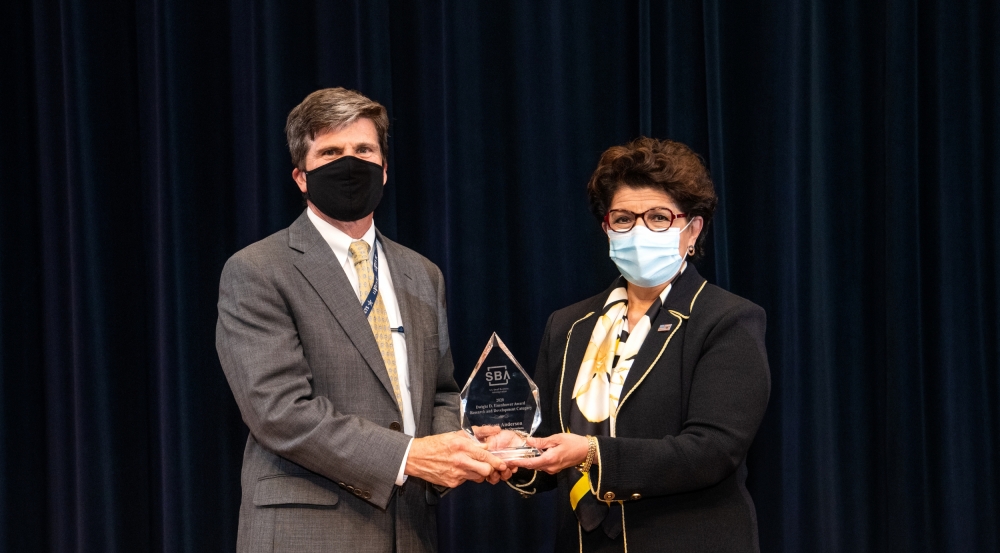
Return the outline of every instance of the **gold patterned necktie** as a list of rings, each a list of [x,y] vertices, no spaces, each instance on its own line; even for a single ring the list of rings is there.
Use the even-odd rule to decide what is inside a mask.
[[[382,294],[377,294],[374,305],[368,315],[368,321],[372,330],[392,384],[394,394],[401,412],[402,412],[403,406],[391,333],[388,320],[387,312],[383,303]],[[359,278],[359,301],[364,302],[373,284],[373,272],[369,257],[370,246],[366,242],[359,240],[351,243],[349,249],[350,254]]]

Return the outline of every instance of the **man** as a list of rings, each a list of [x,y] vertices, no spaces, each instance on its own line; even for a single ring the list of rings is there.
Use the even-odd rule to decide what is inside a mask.
[[[495,482],[510,475],[504,463],[459,429],[457,386],[453,378],[442,273],[431,261],[381,235],[373,226],[373,213],[387,178],[387,115],[384,107],[356,92],[337,88],[315,91],[288,115],[286,133],[294,168],[291,175],[306,199],[307,210],[288,228],[243,249],[228,261],[221,276],[217,344],[221,364],[250,433],[245,450],[237,550],[241,552],[314,551],[435,551],[438,487],[454,487],[466,480]]]

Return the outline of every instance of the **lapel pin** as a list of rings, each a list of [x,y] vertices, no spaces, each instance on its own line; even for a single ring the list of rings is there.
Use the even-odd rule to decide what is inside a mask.
[[[661,324],[658,328],[658,332],[667,332],[671,330],[672,326],[672,324]]]

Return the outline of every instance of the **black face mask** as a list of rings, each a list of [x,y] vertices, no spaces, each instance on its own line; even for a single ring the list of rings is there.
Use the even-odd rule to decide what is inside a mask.
[[[352,156],[344,156],[336,160],[305,173],[307,182],[307,191],[306,196],[322,213],[337,221],[356,221],[372,213],[379,203],[383,192],[383,166]]]

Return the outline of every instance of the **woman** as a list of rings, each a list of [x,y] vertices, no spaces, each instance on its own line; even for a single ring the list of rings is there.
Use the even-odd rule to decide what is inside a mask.
[[[591,208],[609,238],[610,255],[622,274],[605,292],[551,314],[545,331],[535,372],[543,410],[542,428],[527,443],[544,451],[538,458],[507,461],[522,469],[508,482],[525,496],[558,486],[557,551],[597,551],[758,552],[755,507],[745,487],[747,453],[766,408],[769,392],[769,374],[764,342],[765,314],[759,306],[708,283],[687,260],[704,251],[704,231],[711,220],[717,201],[712,182],[698,155],[681,143],[641,138],[626,145],[613,147],[603,154],[587,188]]]

